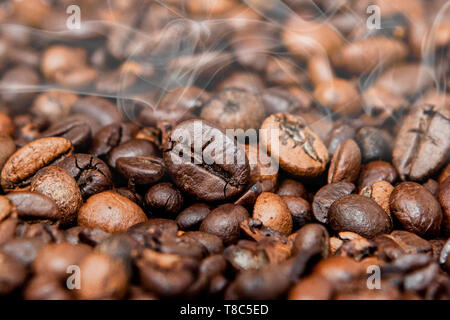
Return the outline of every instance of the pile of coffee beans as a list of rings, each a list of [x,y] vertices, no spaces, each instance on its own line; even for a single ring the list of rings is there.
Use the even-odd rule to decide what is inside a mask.
[[[450,11],[446,0],[303,1],[287,0],[174,0],[74,1],[10,0],[0,7],[0,296],[16,299],[156,299],[177,298],[200,299],[450,299]]]

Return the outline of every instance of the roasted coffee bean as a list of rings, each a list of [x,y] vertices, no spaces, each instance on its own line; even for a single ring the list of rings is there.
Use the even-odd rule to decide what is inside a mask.
[[[276,194],[268,192],[264,192],[258,197],[254,206],[253,214],[253,218],[261,221],[264,225],[273,229],[287,236],[292,233],[293,221],[290,211],[288,207],[281,197]]]
[[[360,148],[362,157],[362,162],[365,163],[377,160],[385,160],[387,161],[391,159],[392,150],[391,143],[391,139],[388,135],[381,131],[375,128],[368,127],[364,127],[359,130],[355,136],[355,140],[358,144]]]
[[[333,82],[334,76],[333,71],[331,67],[330,62],[326,56],[322,55],[312,56],[308,61],[308,69],[309,75],[311,79],[312,84],[317,88],[321,83],[328,82],[328,83]]]
[[[128,125],[123,123],[119,124],[118,123],[114,123],[109,125],[105,126],[97,132],[93,139],[90,151],[94,156],[102,158],[102,159],[108,155],[110,151],[119,145],[124,143],[132,139],[133,134],[131,129]]]
[[[264,108],[258,96],[242,89],[230,88],[219,92],[210,99],[203,107],[200,116],[204,119],[210,121],[225,129],[240,129],[245,130],[258,128],[262,121],[265,115]]]
[[[433,195],[421,185],[413,182],[404,182],[395,187],[390,197],[390,208],[391,212],[405,229],[405,230],[416,233],[418,235],[427,238],[434,237],[439,234],[443,217],[442,211],[439,203]]]
[[[334,202],[331,206],[328,213],[328,218],[331,228],[336,231],[351,231],[367,238],[372,238],[381,233],[389,233],[392,229],[392,220],[388,214],[374,201],[366,197],[358,195],[347,195]]]
[[[298,282],[290,291],[288,295],[288,300],[327,300],[331,299],[333,290],[331,283],[321,277],[313,275],[305,278]]]
[[[128,278],[125,267],[120,260],[117,260],[103,253],[97,252],[92,252],[84,257],[80,262],[79,267],[82,275],[80,286],[80,290],[77,290],[77,295],[82,299],[120,299],[125,295],[128,285]]]
[[[331,205],[337,200],[338,200],[344,196],[351,194],[355,190],[355,186],[351,183],[347,182],[338,182],[326,185],[319,190],[314,197],[312,204],[312,212],[314,216],[319,222],[324,223],[328,223],[328,212]]]
[[[303,184],[302,183],[295,180],[289,179],[284,179],[280,184],[276,193],[280,196],[287,196],[300,197],[305,199],[307,196],[307,191]]]
[[[293,254],[311,251],[320,252],[323,258],[327,258],[329,254],[329,236],[328,232],[324,226],[317,224],[312,223],[304,226],[297,232],[294,240],[293,247]]]
[[[396,139],[393,154],[393,163],[399,173],[402,180],[411,179],[409,180],[419,181],[423,180],[439,170],[447,161],[450,150],[450,143],[448,138],[450,135],[450,113],[448,108],[438,108],[428,105],[414,108],[404,120]]]
[[[8,136],[4,135],[0,135],[0,147],[1,145],[0,154],[0,170],[1,170],[9,158],[16,150],[16,146],[13,140],[13,139]]]
[[[14,132],[14,127],[13,120],[7,115],[3,113],[0,113],[0,136],[11,136]]]
[[[347,80],[335,78],[328,82],[322,82],[318,84],[314,91],[314,99],[321,105],[328,108],[333,112],[342,115],[354,115],[359,113],[362,109],[362,102],[360,94],[354,84]]]
[[[81,120],[75,120],[69,119],[55,124],[41,134],[41,138],[50,137],[61,137],[65,138],[69,140],[76,150],[85,150],[90,143],[91,137],[91,130],[89,124]]]
[[[72,93],[56,91],[49,91],[38,95],[33,103],[32,110],[33,113],[39,116],[42,116],[47,119],[52,123],[55,123],[63,119],[69,115],[71,106],[76,102],[78,98],[76,94]]]
[[[40,249],[45,246],[45,243],[38,237],[20,238],[16,237],[7,241],[0,245],[0,251],[14,258],[25,266],[29,266],[35,258]]]
[[[11,200],[4,196],[0,196],[0,222],[10,217],[16,218],[17,216],[17,211],[18,211],[15,205]]]
[[[249,160],[250,172],[250,183],[255,183],[266,180],[272,182],[275,186],[277,181],[279,168],[275,160],[267,155],[267,151],[260,144],[256,143],[251,143],[244,146],[247,158]]]
[[[73,147],[68,139],[57,137],[39,139],[26,145],[14,153],[5,164],[2,170],[1,177],[1,183],[4,191],[22,190],[30,187],[31,179],[38,170],[47,165],[54,164],[72,153]]]
[[[115,168],[117,159],[124,157],[151,156],[157,156],[159,152],[158,151],[156,146],[152,143],[147,140],[141,139],[133,139],[119,145],[110,151],[107,161],[111,167]]]
[[[185,237],[191,238],[197,241],[205,247],[210,255],[219,254],[223,251],[224,247],[223,242],[221,238],[213,234],[199,231],[190,231],[183,233],[182,238]]]
[[[331,132],[330,137],[328,143],[328,149],[330,157],[332,157],[339,145],[340,145],[349,139],[354,139],[356,133],[355,129],[347,125],[342,125],[337,127]]]
[[[60,212],[56,202],[47,195],[35,192],[13,192],[6,195],[9,200],[14,204],[17,209],[18,216],[22,219],[41,220],[48,220],[55,221],[59,220],[60,216]]]
[[[148,235],[157,237],[162,235],[166,235],[170,237],[176,237],[178,232],[178,227],[175,221],[167,219],[159,218],[150,218],[145,222],[139,223],[127,229],[127,233],[131,236],[137,241],[143,244],[145,241],[145,237]]]
[[[422,185],[435,196],[437,196],[439,191],[439,184],[436,180],[430,179],[429,179],[424,183]]]
[[[298,69],[296,63],[291,59],[284,57],[271,56],[268,60],[265,69],[265,73],[266,79],[270,84],[284,86],[304,84],[307,80],[306,77],[306,73]]]
[[[41,276],[45,275],[55,279],[64,279],[70,275],[67,271],[69,266],[78,265],[82,258],[91,252],[92,250],[88,245],[82,244],[75,245],[68,243],[59,243],[57,244],[50,244],[42,248],[38,253],[32,265],[33,271]]]
[[[225,135],[224,131],[207,122],[200,120],[188,120],[178,125],[164,144],[164,160],[175,184],[182,190],[204,201],[215,201],[228,199],[237,195],[242,192],[249,179],[249,166],[244,150],[229,137]]]
[[[392,184],[397,181],[397,172],[393,166],[389,163],[384,161],[372,161],[362,166],[359,177],[358,184],[358,189],[360,190],[367,186],[369,186],[378,181],[384,181],[388,182]]]
[[[447,241],[441,251],[439,259],[439,262],[447,272],[450,270],[450,240],[447,240]]]
[[[200,226],[200,231],[210,233],[219,236],[223,241],[225,245],[233,244],[239,239],[240,233],[240,223],[249,217],[247,210],[242,206],[230,204],[226,204],[220,206],[212,211],[203,221]]]
[[[107,165],[101,160],[88,154],[83,154],[77,153],[66,158],[57,164],[57,166],[65,170],[75,179],[83,197],[84,200],[97,193],[111,189],[113,184],[112,181],[112,175]]]
[[[11,293],[22,285],[25,281],[27,274],[25,266],[11,256],[7,255],[6,253],[0,252],[0,284],[1,282],[0,291],[0,296],[5,296]]]
[[[328,183],[339,182],[341,181],[354,182],[358,177],[361,164],[361,153],[359,148],[357,144],[353,140],[349,139],[342,144],[338,146],[334,153],[333,157],[331,161],[329,170],[328,175]]]
[[[49,197],[55,202],[59,210],[59,215],[58,220],[64,225],[73,224],[76,220],[78,211],[83,203],[82,195],[75,180],[71,177],[67,171],[55,166],[49,166],[39,170],[34,176],[31,181],[30,187],[31,185],[30,191],[40,193]]]
[[[244,244],[241,240],[238,245],[232,245],[227,247],[223,252],[223,256],[227,261],[236,271],[253,270],[257,270],[263,268],[269,264],[268,258],[264,250],[258,249],[256,244],[252,245],[251,246],[249,242]]]
[[[145,196],[145,202],[152,212],[173,216],[180,212],[181,208],[182,208],[184,199],[180,191],[174,187],[172,183],[160,183],[155,185],[148,190]]]
[[[293,229],[295,230],[312,221],[311,205],[304,199],[299,197],[287,196],[281,196],[282,199],[286,204],[291,214],[293,225]]]
[[[113,189],[112,192],[114,192],[128,199],[142,207],[143,207],[144,201],[142,195],[133,191],[128,188],[123,187],[121,188]]]
[[[344,283],[348,281],[354,280],[360,277],[361,273],[365,273],[366,270],[362,270],[361,266],[351,258],[346,257],[334,256],[335,257],[330,257],[321,261],[315,266],[313,270],[313,274],[322,278],[330,282],[333,286],[338,285]]]
[[[377,244],[378,247],[377,254],[380,258],[394,260],[404,255],[408,255],[412,254],[423,253],[431,255],[432,251],[432,247],[430,243],[424,239],[410,232],[401,230],[395,230],[389,235],[381,235],[373,239]]]
[[[272,87],[274,88],[265,89],[261,94],[261,98],[267,115],[278,113],[294,112],[295,110],[302,109],[308,109],[308,106],[304,102],[299,100],[295,95],[288,91],[278,87]]]
[[[35,275],[28,283],[23,293],[23,298],[26,300],[73,300],[73,297],[71,293],[68,289],[64,287],[58,279],[53,278],[46,275]]]
[[[237,88],[245,90],[255,94],[262,92],[265,86],[261,78],[255,73],[251,72],[247,72],[235,71],[220,83],[216,88],[217,91],[221,91],[225,89],[233,88]]]
[[[258,181],[249,187],[249,189],[238,198],[234,203],[234,204],[241,205],[245,207],[249,207],[253,206],[256,201],[257,198],[261,193],[266,192],[273,192],[275,187],[274,182],[271,180],[261,180],[263,181]]]
[[[177,217],[176,221],[181,230],[194,230],[199,228],[204,219],[208,216],[212,209],[212,207],[207,204],[203,203],[196,203],[182,210]]]
[[[441,230],[444,235],[449,236],[450,236],[450,178],[447,178],[441,185],[437,197],[442,208],[443,216],[442,226]]]
[[[155,183],[162,179],[166,172],[165,165],[162,159],[157,157],[151,156],[138,156],[136,157],[122,157],[117,159],[116,164],[116,170],[123,176],[128,179],[130,183],[140,185],[150,185]]]
[[[442,171],[438,179],[438,183],[442,184],[450,175],[450,162]]]
[[[365,196],[374,200],[386,213],[390,214],[390,196],[394,188],[389,182],[385,181],[378,181],[369,186],[365,186],[358,194]]]
[[[302,118],[290,114],[282,113],[277,113],[265,119],[261,127],[261,140],[273,157],[279,161],[281,168],[296,176],[303,177],[315,177],[319,175],[324,171],[328,161],[328,151],[323,143],[317,135],[311,131]]]
[[[130,200],[116,193],[110,191],[107,191],[93,195],[89,198],[84,205],[80,208],[78,216],[78,225],[85,226],[91,228],[97,227],[105,231],[110,233],[127,231],[126,230],[130,227],[138,223],[147,221],[147,217],[139,206]]]
[[[103,98],[91,96],[79,99],[72,105],[71,110],[71,114],[81,114],[86,115],[94,119],[103,126],[109,125],[113,123],[118,123],[122,121],[122,117],[117,108],[117,107],[108,100]],[[97,132],[93,132],[94,135]]]

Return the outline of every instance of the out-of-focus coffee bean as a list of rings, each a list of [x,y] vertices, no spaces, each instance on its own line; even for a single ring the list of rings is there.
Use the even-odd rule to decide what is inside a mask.
[[[368,127],[364,127],[359,130],[356,134],[355,139],[359,146],[361,151],[362,159],[363,163],[378,160],[383,160],[390,161],[392,152],[392,147],[391,138],[384,132],[379,130],[375,128]]]
[[[105,126],[97,132],[94,137],[92,143],[91,147],[90,152],[93,156],[98,157],[104,159],[108,155],[111,150],[120,145],[132,139],[133,134],[130,127],[125,124],[114,123],[109,125]]]
[[[326,280],[320,277],[316,276],[310,276],[300,280],[290,291],[288,295],[288,300],[326,300],[331,299],[333,288],[331,284]]]
[[[113,123],[117,123],[122,121],[122,116],[115,105],[108,100],[103,98],[92,96],[87,96],[89,97],[80,98],[72,105],[71,110],[71,114],[80,114],[85,115],[94,119],[102,126],[109,125]],[[98,132],[93,132],[94,135]]]
[[[68,139],[76,150],[86,150],[91,140],[91,130],[89,125],[86,121],[71,119],[69,119],[53,125],[41,134],[41,138],[50,137],[62,137]]]
[[[437,197],[442,208],[443,216],[443,218],[441,230],[444,235],[449,236],[450,236],[450,178],[447,178],[441,185]]]
[[[312,56],[308,61],[308,72],[311,79],[312,84],[317,88],[321,83],[326,82],[332,82],[335,77],[334,76],[333,71],[331,67],[330,62],[327,57],[328,56],[322,55]]]
[[[331,132],[330,137],[328,141],[328,149],[330,157],[332,157],[335,152],[338,146],[345,142],[348,139],[354,139],[356,133],[355,129],[347,125],[342,125],[337,127]]]
[[[25,282],[27,274],[26,268],[18,261],[12,257],[0,251],[0,283],[2,284],[0,287],[0,296],[5,296],[11,293],[19,287]]]
[[[17,216],[17,211],[18,211],[14,203],[8,198],[4,196],[0,196],[0,222],[10,217],[16,218]]]
[[[11,118],[7,115],[3,113],[0,113],[0,135],[3,136],[10,136],[13,134],[14,130],[14,124]]]
[[[264,83],[260,77],[256,73],[248,72],[243,72],[237,71],[234,72],[224,80],[220,82],[216,89],[218,91],[222,91],[226,89],[235,88],[241,89],[255,94],[262,92],[265,87]]]
[[[59,280],[45,275],[35,275],[28,283],[24,290],[23,295],[24,299],[29,300],[70,300],[74,298],[71,293],[66,287],[65,289]]]
[[[20,192],[16,192],[8,193],[6,196],[15,206],[17,209],[18,216],[23,219],[49,220],[54,221],[59,220],[60,216],[60,212],[58,207],[55,201],[46,195],[40,193],[34,192],[18,191]]]
[[[361,274],[365,272],[357,262],[350,258],[346,257],[334,256],[336,257],[330,257],[321,261],[315,266],[313,270],[313,274],[322,278],[330,282],[333,286],[342,283],[359,278]]]
[[[293,249],[294,253],[300,253],[309,251],[313,251],[320,252],[323,258],[327,258],[329,253],[329,236],[328,232],[325,227],[319,224],[312,223],[304,226],[298,231],[296,236],[294,240]]]
[[[350,81],[343,79],[336,78],[328,82],[322,82],[317,85],[314,91],[314,97],[319,104],[330,109],[333,112],[343,115],[354,115],[359,113],[362,109],[362,104],[361,97],[355,86]]]
[[[422,185],[435,196],[437,196],[439,191],[439,184],[436,180],[430,179],[429,179],[424,183]]]
[[[37,96],[33,103],[32,112],[36,114],[44,117],[52,123],[57,122],[69,115],[71,106],[76,102],[78,98],[76,94],[56,91],[48,91]]]

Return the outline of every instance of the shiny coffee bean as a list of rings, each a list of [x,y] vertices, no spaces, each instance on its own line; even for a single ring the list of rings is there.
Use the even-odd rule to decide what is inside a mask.
[[[194,230],[199,228],[204,219],[208,216],[212,209],[208,204],[202,203],[196,203],[182,210],[177,217],[176,221],[181,230]]]
[[[372,161],[362,166],[359,177],[358,184],[358,189],[360,190],[367,186],[371,185],[377,181],[386,181],[392,184],[396,181],[398,176],[397,172],[393,166],[389,163],[384,161]]]
[[[293,223],[293,229],[295,230],[312,221],[312,217],[311,206],[308,201],[304,199],[299,197],[289,196],[281,196],[282,199],[286,204],[291,214]]]
[[[341,181],[354,182],[358,177],[361,164],[361,153],[359,148],[357,144],[352,140],[348,138],[342,145],[338,146],[334,153],[333,157],[331,161],[329,170],[328,175],[328,183],[339,182]]]
[[[442,233],[447,236],[449,236],[450,234],[450,178],[447,178],[441,185],[437,197],[442,208],[443,215],[442,228]]]
[[[372,238],[379,234],[388,233],[391,231],[393,225],[392,220],[388,214],[374,201],[366,197],[358,195],[347,195],[334,202],[331,206],[328,215],[331,228],[336,231],[351,231],[367,238]]]
[[[19,217],[25,220],[29,219],[34,220],[48,220],[55,221],[59,220],[60,216],[60,212],[56,202],[47,195],[35,192],[30,192],[21,191],[17,192],[12,192],[7,194],[6,197],[14,204],[17,209],[17,213]]]
[[[66,158],[57,164],[57,166],[65,170],[75,179],[83,197],[84,200],[95,194],[111,189],[113,185],[111,172],[107,165],[101,160],[88,154],[77,153]]]
[[[200,120],[189,120],[178,124],[164,145],[164,160],[173,181],[180,189],[204,201],[215,201],[228,199],[238,195],[242,192],[249,179],[249,166],[244,150],[229,137],[225,135],[224,131],[207,122]]]
[[[74,120],[70,119],[65,121],[59,122],[55,124],[41,134],[41,138],[50,137],[61,137],[65,138],[69,140],[76,150],[85,150],[90,143],[91,139],[91,130],[89,124],[81,120]]]
[[[261,140],[273,157],[279,161],[281,168],[296,176],[303,177],[315,177],[321,174],[325,170],[328,160],[328,151],[323,143],[318,136],[311,131],[303,119],[299,117],[284,113],[277,113],[265,119],[261,127]]]
[[[31,182],[31,178],[35,175],[38,170],[47,165],[56,163],[72,153],[73,147],[68,139],[57,137],[39,139],[26,145],[14,153],[5,164],[2,170],[1,177],[1,183],[4,191],[9,191],[25,189],[29,188]]]
[[[93,139],[92,144],[90,149],[90,153],[94,156],[104,159],[109,153],[113,149],[119,145],[132,139],[133,135],[131,128],[127,124],[121,123],[114,123],[109,125],[105,126],[96,133]]]
[[[150,185],[155,183],[162,179],[166,172],[165,165],[162,159],[157,157],[151,156],[138,156],[136,157],[122,157],[117,159],[116,164],[116,170],[123,176],[128,179],[131,183],[139,185]]]
[[[345,196],[351,194],[355,190],[355,186],[351,183],[347,182],[339,182],[326,185],[319,190],[315,195],[313,199],[312,206],[312,212],[316,220],[322,223],[328,223],[328,212],[331,205],[336,201]]]
[[[439,234],[443,217],[441,208],[439,203],[433,195],[421,185],[413,182],[403,182],[395,187],[390,197],[390,206],[391,212],[401,224],[405,230],[415,233],[426,238],[434,237]]]
[[[145,202],[149,208],[153,213],[159,213],[165,215],[173,216],[180,212],[183,205],[184,200],[182,195],[180,191],[174,187],[175,186],[171,183],[164,182],[166,183],[160,183],[155,185],[148,190],[145,196]]]
[[[438,108],[428,105],[414,108],[405,118],[396,138],[393,154],[393,163],[399,173],[402,180],[411,179],[409,180],[420,181],[425,179],[440,169],[448,159],[450,144],[448,137],[450,136],[450,124],[448,120],[450,116],[449,108]]]
[[[303,184],[302,183],[295,180],[289,179],[284,179],[280,184],[276,193],[280,196],[289,196],[305,198],[307,197],[307,191]]]
[[[291,234],[293,225],[292,217],[290,211],[288,207],[281,197],[276,194],[268,192],[264,192],[258,197],[254,206],[253,213],[253,218],[261,221],[264,225],[273,229],[287,236],[287,235]]]
[[[141,139],[133,139],[119,145],[110,151],[107,161],[111,167],[115,168],[117,159],[124,157],[149,156],[157,156],[158,152],[157,147],[152,143],[147,140]]]
[[[347,125],[342,125],[337,127],[331,132],[330,137],[328,141],[328,149],[330,157],[332,157],[339,145],[343,143],[348,139],[354,139],[356,133],[355,129]]]
[[[91,228],[99,228],[104,231],[111,233],[127,231],[126,230],[130,227],[141,222],[145,222],[147,217],[139,206],[130,200],[118,194],[108,191],[107,191],[93,195],[89,198],[84,205],[80,208],[78,216],[78,225],[85,226]]]
[[[294,254],[312,251],[320,252],[323,258],[327,258],[329,254],[329,236],[328,232],[325,227],[319,224],[312,223],[304,226],[297,232],[294,240],[293,247]]]
[[[368,127],[364,127],[359,130],[355,136],[355,140],[360,148],[362,157],[362,162],[365,163],[372,161],[379,160],[384,160],[388,161],[391,159],[392,149],[391,142],[391,138],[383,132],[375,128]]]

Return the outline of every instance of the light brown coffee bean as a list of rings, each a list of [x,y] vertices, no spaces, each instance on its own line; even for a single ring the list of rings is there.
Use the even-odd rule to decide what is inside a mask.
[[[322,82],[315,88],[313,96],[319,104],[330,109],[331,111],[341,115],[355,115],[361,112],[362,108],[362,99],[355,85],[349,81],[344,79],[336,78],[328,82]]]
[[[261,221],[264,225],[273,229],[287,236],[292,233],[292,228],[293,224],[291,215],[289,209],[281,197],[273,193],[263,192],[257,199],[254,207],[253,214],[253,218]]]
[[[389,182],[385,181],[378,181],[369,186],[364,187],[358,194],[365,196],[374,200],[386,213],[390,214],[390,207],[389,202],[390,196],[394,188]]]

